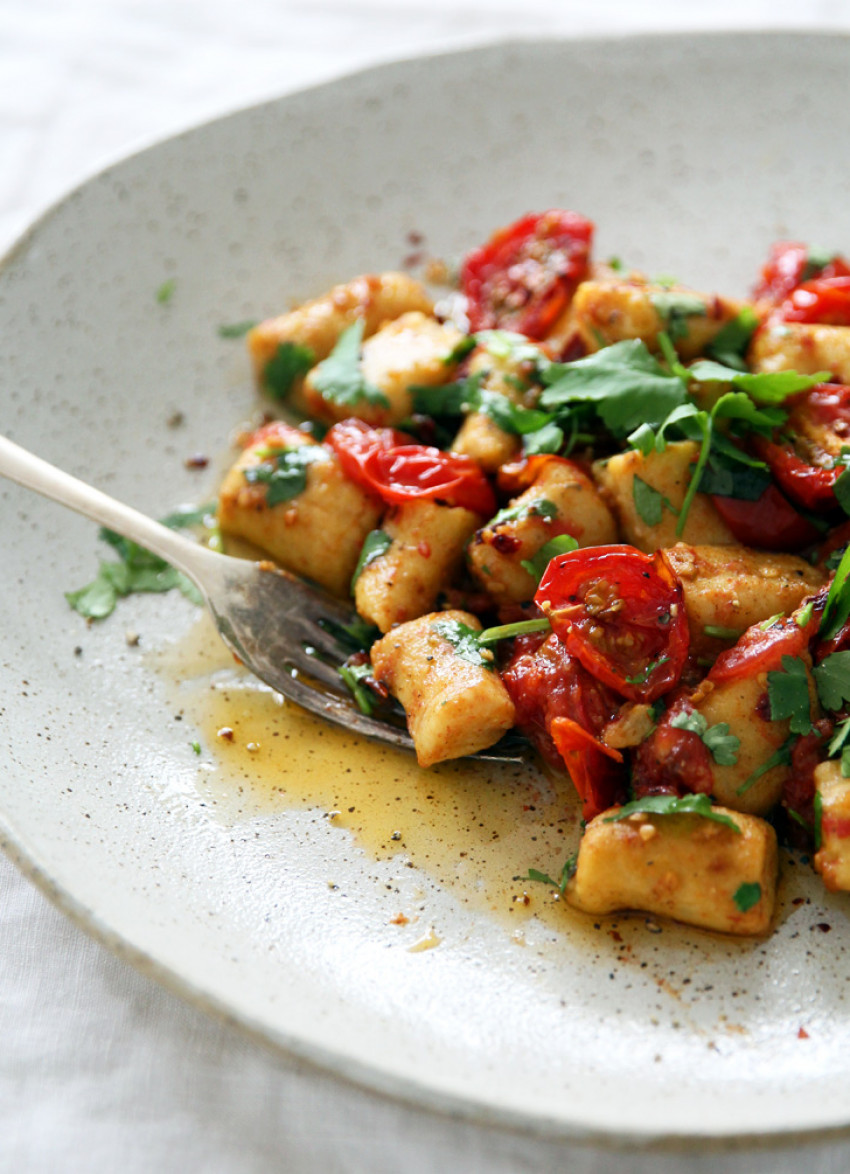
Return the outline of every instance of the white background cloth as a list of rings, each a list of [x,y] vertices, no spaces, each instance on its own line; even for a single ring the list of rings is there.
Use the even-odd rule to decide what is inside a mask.
[[[188,1171],[365,1172],[563,1172],[782,1171],[836,1172],[850,1170],[850,1142],[836,1137],[793,1149],[723,1153],[626,1154],[538,1140],[438,1117],[373,1096],[278,1055],[196,1011],[117,960],[64,919],[6,860],[0,864],[0,1170],[106,1172]],[[228,110],[380,61],[513,36],[577,35],[645,30],[792,27],[850,29],[850,0],[641,0],[211,0],[0,0],[0,247],[5,247],[42,208],[99,165],[130,148]]]

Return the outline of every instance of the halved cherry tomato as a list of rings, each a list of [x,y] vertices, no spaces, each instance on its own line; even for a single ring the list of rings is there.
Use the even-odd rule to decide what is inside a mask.
[[[788,424],[792,428],[807,421],[817,426],[828,428],[840,442],[850,437],[850,385],[835,383],[825,383],[817,385],[809,391],[794,398]]]
[[[559,716],[552,721],[550,731],[556,747],[567,768],[573,783],[582,801],[584,819],[589,820],[623,799],[624,790],[623,755],[617,750],[610,748],[572,719]]]
[[[738,541],[748,546],[778,551],[792,551],[799,550],[816,542],[820,534],[817,528],[795,508],[775,485],[771,484],[757,500],[750,501],[712,494],[712,500],[718,513]],[[780,479],[774,467],[773,472]]]
[[[754,446],[759,456],[767,462],[775,479],[783,491],[800,503],[803,507],[812,510],[830,509],[836,506],[834,487],[836,480],[844,471],[844,465],[828,467],[813,464],[801,459],[792,447],[779,445],[762,438],[755,438]]]
[[[624,544],[575,550],[550,561],[534,599],[549,619],[555,634],[592,675],[627,699],[649,703],[677,684],[688,655],[689,633],[682,586],[662,551],[650,556]]]
[[[781,302],[798,286],[805,281],[818,277],[850,276],[850,267],[844,259],[837,255],[821,266],[812,262],[809,247],[802,243],[781,241],[775,243],[771,248],[768,260],[761,272],[761,279],[753,294],[755,300],[767,300],[777,303]]]
[[[546,761],[555,768],[566,765],[583,802],[585,818],[590,818],[625,798],[626,776],[616,752],[602,745],[597,738],[622,705],[621,699],[592,676],[553,634],[518,637],[509,664],[502,670],[502,679],[516,707],[518,727],[529,737]]]
[[[461,272],[461,288],[467,300],[467,312],[471,331],[500,328],[518,332],[534,339],[543,339],[569,303],[576,286],[586,277],[594,225],[584,217],[572,211],[552,210],[539,214],[529,214],[494,233],[487,243],[466,255]]]
[[[693,708],[686,695],[678,695],[672,701],[653,732],[634,752],[632,767],[632,788],[636,798],[657,794],[712,793],[713,775],[711,755],[701,738],[693,732],[672,724],[674,718],[683,713],[691,712]]]
[[[815,634],[820,618],[817,612],[813,611],[812,617],[804,627],[800,627],[793,616],[783,617],[766,627],[759,623],[747,629],[733,647],[720,654],[709,672],[707,679],[714,683],[750,678],[759,674],[781,669],[783,656],[798,657],[808,648],[810,640]]]
[[[364,468],[366,459],[374,449],[389,449],[393,447],[413,443],[412,438],[406,434],[392,428],[374,428],[358,418],[349,418],[334,425],[327,433],[325,441],[338,455],[343,471],[346,475],[366,488]]]
[[[793,289],[778,307],[777,314],[783,321],[817,324],[839,325],[844,326],[850,325],[850,276],[820,277],[806,282]]]
[[[489,518],[497,510],[495,495],[479,466],[471,458],[432,447],[410,443],[404,435],[391,429],[371,429],[361,421],[348,420],[336,425],[327,433],[326,442],[339,454],[344,473],[389,504],[402,504],[415,500],[430,500],[464,508]]]

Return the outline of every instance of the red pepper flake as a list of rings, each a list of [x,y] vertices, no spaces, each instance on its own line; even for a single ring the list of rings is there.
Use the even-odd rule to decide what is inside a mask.
[[[431,548],[428,542],[423,540],[418,543],[417,550],[421,557],[426,558],[426,559],[431,557]]]
[[[209,463],[209,459],[206,455],[200,454],[193,454],[185,459],[184,464],[187,469],[203,469],[207,467]]]
[[[798,1031],[797,1036],[798,1039],[809,1039],[810,1037],[808,1032],[801,1026]]]

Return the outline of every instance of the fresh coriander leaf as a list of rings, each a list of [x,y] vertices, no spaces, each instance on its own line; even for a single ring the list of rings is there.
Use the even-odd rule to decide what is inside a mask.
[[[833,491],[838,502],[845,514],[850,515],[850,467],[846,467],[833,484]]]
[[[456,656],[470,664],[492,671],[494,667],[494,658],[491,650],[481,647],[480,632],[457,620],[444,619],[435,621],[431,626],[434,631],[451,645]]]
[[[163,305],[169,303],[173,297],[176,289],[176,279],[170,278],[165,281],[157,288],[155,296],[157,302]]]
[[[673,727],[683,729],[697,734],[711,753],[714,760],[718,765],[736,765],[740,748],[740,739],[735,735],[730,734],[730,726],[724,722],[709,726],[705,717],[697,711],[687,712],[683,711],[673,717],[670,723]]]
[[[351,582],[351,588],[352,592],[363,570],[387,552],[392,543],[392,539],[384,530],[376,529],[367,534],[362,546],[356,567]]]
[[[294,386],[316,363],[316,354],[310,347],[288,341],[280,344],[272,357],[266,365],[263,372],[263,383],[269,394],[276,400],[283,401],[289,396]]]
[[[732,766],[737,764],[740,747],[740,739],[735,735],[731,735],[728,723],[717,723],[708,729],[703,737],[704,743],[711,753],[715,761],[718,765]]]
[[[827,642],[834,637],[850,617],[850,584],[847,579],[850,574],[850,543],[845,549],[837,566],[827,597],[819,629],[819,637]]]
[[[197,506],[187,505],[179,507],[159,519],[159,523],[173,529],[187,529],[197,526],[209,526],[214,519],[217,511],[217,503],[213,501]]]
[[[833,757],[843,752],[844,749],[848,747],[848,738],[850,738],[850,717],[843,720],[836,726],[828,747],[828,756]]]
[[[198,741],[194,741],[190,744],[191,748],[196,755],[201,755],[201,746]]]
[[[706,349],[706,353],[713,359],[726,366],[737,370],[748,371],[744,359],[750,340],[759,322],[758,316],[751,307],[745,305],[736,317],[723,325]]]
[[[633,480],[633,500],[638,514],[647,525],[654,526],[660,524],[665,507],[677,516],[679,512],[670,502],[668,498],[635,474]]]
[[[531,559],[521,561],[522,566],[538,583],[552,558],[579,548],[578,543],[574,537],[568,534],[561,534],[547,541]]]
[[[552,423],[552,414],[547,412],[525,407],[512,401],[506,396],[483,388],[479,391],[477,410],[489,416],[504,431],[510,434],[523,435],[536,432],[548,424]]]
[[[850,747],[845,747],[842,752],[840,763],[840,771],[842,778],[850,778]]]
[[[833,711],[841,710],[845,701],[850,701],[850,651],[838,651],[827,656],[812,669],[819,698],[824,708]]]
[[[312,379],[313,387],[325,399],[342,406],[355,406],[362,403],[389,408],[389,401],[384,393],[365,379],[362,370],[360,358],[365,324],[363,319],[358,319],[342,332],[331,354],[314,369]]]
[[[448,417],[460,417],[476,408],[483,373],[479,372],[471,376],[445,384],[430,386],[412,385],[407,389],[411,396],[413,412],[437,418]]]
[[[812,375],[804,375],[794,371],[777,371],[779,372],[736,373],[732,381],[737,388],[751,396],[759,404],[779,404],[789,397],[810,389],[819,383],[823,383],[831,378],[831,373],[827,371],[818,372]]]
[[[468,335],[461,339],[449,353],[443,361],[446,366],[450,366],[459,363],[471,353],[476,348],[476,340],[474,336]]]
[[[617,822],[637,813],[664,815],[692,814],[713,820],[730,828],[737,834],[742,834],[739,825],[729,816],[719,811],[712,806],[709,796],[702,794],[691,794],[681,797],[670,795],[654,795],[634,800],[626,804],[613,816],[607,817],[604,822]]]
[[[377,628],[361,618],[357,618],[349,624],[341,624],[335,621],[323,617],[318,619],[318,625],[327,632],[344,648],[352,652],[368,650],[380,634]]]
[[[550,421],[538,429],[525,433],[523,440],[523,455],[531,455],[549,453],[559,453],[564,445],[565,438],[563,429],[557,424]]]
[[[755,769],[752,773],[736,790],[736,795],[743,795],[754,785],[756,781],[769,771],[780,765],[788,765],[791,761],[791,750],[796,737],[792,734],[762,765]]]
[[[483,645],[487,645],[518,636],[550,630],[551,626],[549,620],[545,618],[541,618],[524,621],[519,621],[486,629],[478,634],[478,642]]]
[[[537,883],[541,883],[553,888],[558,888],[559,884],[545,872],[529,867],[527,874],[513,877],[514,881],[531,881]]]
[[[648,526],[655,526],[660,524],[663,515],[664,497],[659,491],[635,474],[632,482],[633,500],[637,513]]]
[[[557,409],[581,403],[593,404],[597,415],[612,434],[618,437],[626,437],[645,422],[654,427],[666,420],[674,409],[686,403],[687,393],[682,380],[666,371],[641,340],[626,340],[606,347],[584,358],[571,363],[553,364],[541,374],[545,386],[539,401],[543,409]]]
[[[270,508],[291,500],[305,490],[307,482],[307,473],[310,465],[328,460],[328,453],[318,445],[307,444],[280,450],[270,450],[268,455],[258,464],[243,469],[244,479],[250,484],[263,484],[267,486],[266,503]]]
[[[114,582],[112,568],[123,567],[121,563],[107,563],[101,562],[97,577],[90,583],[84,587],[75,591],[65,593],[65,597],[69,604],[85,618],[94,619],[101,619],[111,614],[116,605],[119,594],[125,594],[117,590]]]
[[[610,268],[616,272],[622,271],[624,267],[622,260],[617,256],[610,256],[606,263]]]
[[[547,521],[553,520],[558,514],[557,506],[548,499],[542,498],[503,509],[494,516],[488,524],[488,529],[509,522],[522,522],[531,516],[537,516]]]
[[[237,339],[243,337],[258,324],[256,320],[246,320],[241,322],[220,325],[217,332],[219,337],[223,339]]]
[[[768,671],[767,678],[771,721],[790,719],[789,729],[791,733],[800,735],[807,734],[811,728],[810,697],[806,666],[800,657],[782,656],[782,671]]]
[[[365,663],[357,665],[342,665],[338,670],[340,676],[351,692],[359,709],[368,716],[373,713],[375,705],[374,695],[364,684],[364,680],[373,676],[371,663]]]
[[[706,305],[701,297],[684,292],[671,290],[651,295],[651,302],[656,311],[665,324],[670,338],[674,342],[688,336],[688,319],[694,317],[705,317],[707,313]]]
[[[740,912],[745,913],[755,906],[761,900],[762,894],[761,885],[757,882],[744,882],[738,888],[733,896],[734,903]]]
[[[565,891],[569,880],[574,876],[577,866],[577,853],[568,858],[562,868],[559,880],[552,879],[548,874],[530,867],[526,875],[513,877],[513,881],[531,881],[544,884],[558,890],[562,895]]]
[[[713,446],[710,452],[700,480],[699,492],[749,501],[757,501],[773,481],[770,472],[766,466],[760,466],[734,459],[730,459]]]

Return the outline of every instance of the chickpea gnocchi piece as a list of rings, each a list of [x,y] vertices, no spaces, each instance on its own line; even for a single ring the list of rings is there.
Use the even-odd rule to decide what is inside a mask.
[[[775,901],[778,854],[775,830],[763,820],[715,806],[713,813],[729,823],[687,814],[655,816],[650,813],[636,813],[620,819],[621,808],[613,808],[589,822],[579,849],[576,871],[566,888],[566,899],[572,906],[596,915],[631,909],[668,917],[708,929],[739,935],[765,934],[770,927]]]
[[[429,766],[448,759],[466,756],[492,746],[515,723],[514,707],[495,667],[493,654],[484,649],[477,663],[458,649],[466,631],[479,632],[482,626],[474,615],[457,609],[425,615],[397,627],[372,646],[371,655],[375,676],[401,703],[406,713],[420,766]]]

